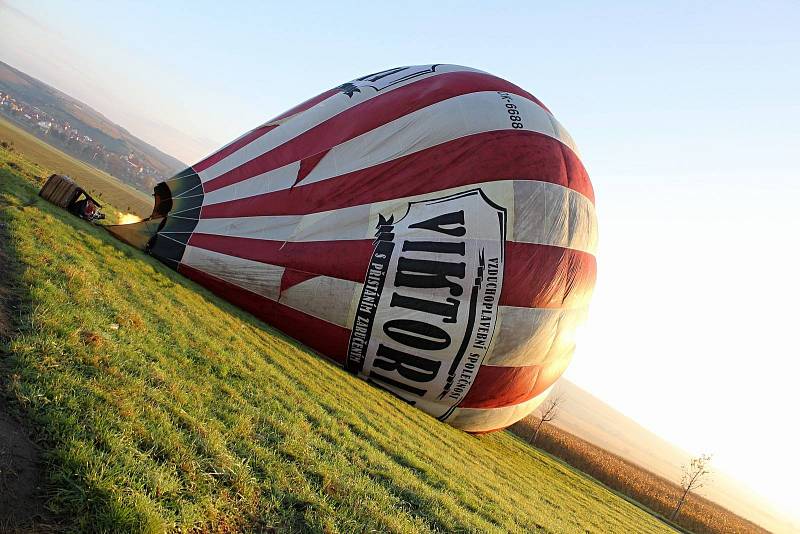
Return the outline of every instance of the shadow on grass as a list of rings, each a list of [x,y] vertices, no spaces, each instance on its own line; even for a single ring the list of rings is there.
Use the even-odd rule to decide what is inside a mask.
[[[31,439],[31,427],[19,405],[10,393],[10,383],[14,379],[12,359],[13,355],[10,350],[11,341],[24,323],[28,314],[30,299],[19,275],[22,268],[13,243],[7,232],[8,210],[20,208],[10,205],[0,196],[0,532],[52,532],[61,530],[46,507],[46,486],[45,467],[40,447]],[[13,178],[7,170],[0,170],[0,181],[7,183]]]

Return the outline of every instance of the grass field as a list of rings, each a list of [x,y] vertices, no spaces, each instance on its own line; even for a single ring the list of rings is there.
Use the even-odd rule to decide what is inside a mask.
[[[152,210],[153,202],[151,197],[123,183],[109,175],[54,148],[0,116],[0,141],[11,143],[16,153],[20,153],[30,161],[55,173],[68,175],[100,201],[109,203],[121,210],[143,217],[149,216]]]
[[[0,224],[6,237],[3,281],[10,295],[12,335],[1,344],[0,383],[7,409],[28,423],[41,446],[47,475],[43,495],[54,517],[70,530],[141,532],[187,531],[333,532],[670,532],[667,526],[594,481],[505,431],[476,437],[448,427],[350,375],[138,251],[111,238],[108,234],[42,201],[33,183],[40,168],[0,149]]]

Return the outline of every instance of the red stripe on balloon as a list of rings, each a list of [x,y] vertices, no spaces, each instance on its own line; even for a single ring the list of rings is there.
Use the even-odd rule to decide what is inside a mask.
[[[519,404],[532,398],[537,394],[545,389],[538,387],[537,378],[541,369],[540,366],[512,367],[481,366],[475,379],[467,394],[458,406],[462,408],[497,408]]]
[[[300,165],[295,182],[296,184],[303,180],[325,156],[329,152],[326,150],[314,155],[305,158],[301,160]]]
[[[291,116],[307,110],[315,106],[325,100],[341,92],[340,88],[336,87],[328,90],[296,106],[268,121],[268,123],[273,123],[282,120]]]
[[[589,253],[556,246],[513,242],[506,242],[506,260],[500,304],[510,306],[540,308],[580,308],[587,305],[595,284],[596,276],[596,258]]]
[[[286,268],[283,273],[281,280],[279,289],[281,293],[286,290],[294,286],[319,276],[317,274],[294,270],[295,269]]]
[[[593,289],[596,276],[596,262],[592,255],[584,252],[546,245],[511,242],[507,242],[503,285],[499,303],[508,306],[546,308],[578,308],[586,305]],[[313,242],[290,242],[201,234],[192,234],[189,245],[232,256],[285,267],[289,269],[363,283],[373,250],[373,243],[368,240],[352,240]]]
[[[561,376],[571,360],[573,352],[569,351],[543,366],[510,367],[496,366],[481,366],[473,384],[459,406],[465,408],[480,408],[485,409],[512,406],[530,400],[547,390]]]
[[[576,155],[558,141],[545,135],[533,132],[496,131],[467,136],[391,161],[318,182],[260,195],[203,206],[202,218],[239,217],[270,215],[300,215],[412,196],[470,184],[507,180],[532,180],[557,184],[574,190],[594,201],[594,193],[587,173]]]
[[[366,274],[367,267],[373,251],[373,243],[368,240],[297,242],[277,241],[194,233],[190,238],[189,245],[224,254],[246,259],[280,266],[299,271],[359,282],[363,282]]]
[[[471,184],[504,180],[531,180],[557,184],[574,190],[594,201],[594,193],[587,173],[576,155],[558,141],[546,135],[534,132],[496,131],[471,135],[444,143],[391,161],[322,181],[262,195],[204,207],[204,215],[235,216],[242,209],[242,215],[301,214],[328,210],[428,193],[438,190]]]
[[[210,156],[193,166],[194,172],[199,172],[208,168],[252,142],[277,127],[277,125],[263,125],[244,135]]]
[[[282,331],[289,336],[296,339],[340,364],[345,362],[350,330],[314,317],[231,284],[206,273],[185,265],[180,265],[178,269],[182,274],[202,285],[226,300]]]
[[[278,126],[274,122],[309,109],[317,104],[339,92],[338,88],[330,90],[304,102],[253,130],[193,166],[194,172],[200,172],[212,166],[265,134]]]
[[[438,102],[465,94],[484,91],[506,91],[532,98],[529,94],[510,82],[488,74],[472,72],[454,72],[426,78],[364,101],[321,123],[291,140],[219,176],[204,183],[204,191],[210,192],[283,166],[328,149],[398,118]]]

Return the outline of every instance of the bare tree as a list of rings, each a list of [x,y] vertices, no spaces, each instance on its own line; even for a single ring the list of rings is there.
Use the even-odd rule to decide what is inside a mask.
[[[674,520],[678,516],[679,512],[690,492],[694,491],[703,487],[707,481],[707,476],[711,473],[710,468],[711,454],[702,454],[698,457],[695,457],[687,464],[683,466],[683,474],[681,482],[681,486],[683,490],[682,494],[670,516],[670,520]]]
[[[541,427],[545,423],[550,422],[556,418],[558,414],[559,407],[564,401],[564,397],[560,395],[556,395],[547,399],[540,409],[540,414],[538,423],[536,423],[533,435],[530,441],[531,444],[535,444],[538,438]]]

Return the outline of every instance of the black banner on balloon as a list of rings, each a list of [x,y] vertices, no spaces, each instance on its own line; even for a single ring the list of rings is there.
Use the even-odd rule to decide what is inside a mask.
[[[392,222],[391,217],[388,221],[381,218],[376,236],[376,246],[371,258],[370,264],[360,298],[349,342],[346,365],[346,369],[357,374],[362,371],[366,351],[371,335],[376,313],[383,289],[389,264],[395,247]]]

